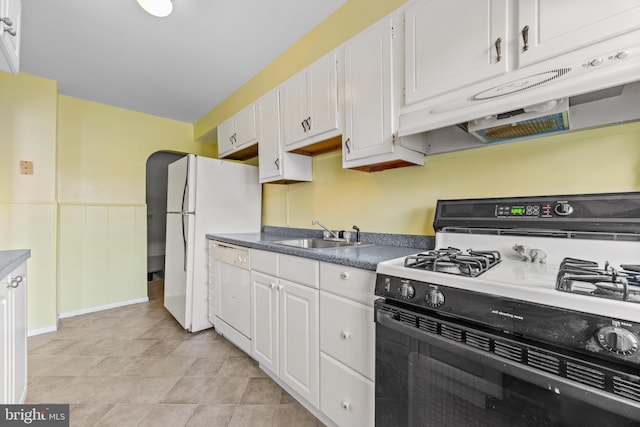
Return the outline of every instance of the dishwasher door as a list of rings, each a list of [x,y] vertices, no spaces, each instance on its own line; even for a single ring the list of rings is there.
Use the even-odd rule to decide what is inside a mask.
[[[214,270],[213,278],[214,292],[215,324],[216,330],[245,352],[251,354],[251,301],[250,264],[250,249],[224,243],[216,242],[214,246],[213,266]]]

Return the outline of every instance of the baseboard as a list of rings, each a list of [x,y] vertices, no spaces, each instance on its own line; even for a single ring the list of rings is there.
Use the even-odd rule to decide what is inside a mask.
[[[28,330],[27,336],[29,337],[43,334],[57,331],[57,327],[56,325],[52,325],[50,326],[33,330]]]
[[[135,304],[148,302],[149,300],[147,296],[142,298],[134,299],[111,304],[100,306],[88,308],[71,312],[61,313],[57,316],[61,319],[77,316],[110,309]]]

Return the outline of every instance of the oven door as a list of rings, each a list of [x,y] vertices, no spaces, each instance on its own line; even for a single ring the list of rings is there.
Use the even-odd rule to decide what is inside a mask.
[[[536,350],[529,342],[523,347],[514,344],[513,338],[507,338],[484,331],[476,331],[451,321],[416,314],[376,301],[376,380],[375,413],[377,426],[509,426],[638,426],[640,422],[640,393],[637,401],[546,372],[554,369],[553,353],[547,349]],[[517,353],[524,348],[532,366],[523,363]],[[542,368],[534,366],[535,357],[539,357]],[[559,361],[558,366],[567,363],[566,358]]]

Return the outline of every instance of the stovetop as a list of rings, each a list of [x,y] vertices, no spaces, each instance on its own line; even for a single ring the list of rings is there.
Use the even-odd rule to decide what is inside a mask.
[[[436,247],[443,249],[435,254],[446,254],[452,248],[478,248],[478,252],[498,253],[497,260],[489,268],[469,277],[456,273],[435,271],[428,269],[410,268],[404,265],[419,263],[422,258],[431,259],[430,251],[424,251],[411,257],[381,262],[376,273],[409,280],[413,283],[451,287],[523,301],[602,316],[612,317],[640,323],[640,306],[633,302],[640,302],[640,292],[631,291],[637,287],[628,284],[630,275],[636,281],[637,276],[623,272],[622,265],[637,265],[640,260],[640,241],[594,241],[575,239],[554,239],[542,237],[518,236],[492,236],[450,233],[438,233],[436,237]],[[587,265],[592,270],[582,276],[591,278],[590,282],[579,286],[574,276],[580,275],[571,268],[564,279],[560,279],[567,271],[567,264],[562,265],[563,260],[569,256],[573,259],[592,261],[597,265]],[[524,259],[521,253],[514,250],[514,245],[538,250],[544,254],[544,258],[536,260]],[[556,286],[560,281],[564,287],[579,288],[581,292],[569,292]],[[627,283],[626,289],[627,301],[619,297],[625,295],[624,286],[618,282],[623,278]],[[601,280],[592,278],[597,274],[594,270],[603,270]],[[611,268],[616,271],[614,282],[610,281],[613,275]],[[466,257],[469,249],[463,249],[461,253]],[[594,292],[595,286],[600,286],[600,291]],[[608,274],[604,268],[608,261]]]

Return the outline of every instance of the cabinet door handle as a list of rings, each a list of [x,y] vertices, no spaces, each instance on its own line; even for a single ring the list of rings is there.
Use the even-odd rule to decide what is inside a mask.
[[[347,154],[350,154],[351,150],[349,143],[350,143],[350,138],[347,138],[346,142],[345,140],[345,147],[347,151]]]
[[[308,117],[306,120],[307,125],[309,132],[311,129],[311,117]]]
[[[349,273],[345,271],[341,272],[340,275],[341,279],[345,280],[349,278]]]
[[[10,283],[8,285],[7,283],[7,288],[17,288],[23,280],[23,276],[17,276],[15,277],[10,279]]]
[[[270,288],[273,289],[277,286],[276,285],[275,283],[270,283]]]
[[[345,340],[348,340],[350,337],[350,333],[346,332],[347,331],[342,331],[340,334],[341,338]]]
[[[13,24],[12,20],[8,17],[3,17],[5,18],[0,18],[0,22],[4,23],[5,25],[9,27],[13,26]]]
[[[279,170],[279,158],[276,158],[274,162],[277,169]]]
[[[522,30],[523,46],[522,51],[524,52],[528,50],[529,46],[529,34],[528,36],[529,30],[529,26],[525,26]]]
[[[278,290],[282,290],[283,289],[283,285],[278,285],[277,288]]]
[[[306,132],[307,132],[307,130],[305,124],[306,121],[304,120],[302,121],[301,122],[301,126],[303,127],[303,131]]]
[[[501,38],[497,38],[495,42],[495,47],[497,56],[496,58],[496,62],[500,62],[502,58],[501,53],[501,46],[502,40]]]
[[[347,401],[343,401],[342,403],[341,401],[341,405],[344,410],[350,410],[351,408],[351,403]]]

